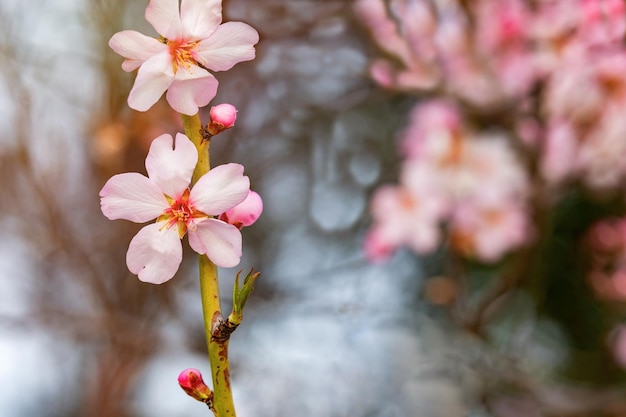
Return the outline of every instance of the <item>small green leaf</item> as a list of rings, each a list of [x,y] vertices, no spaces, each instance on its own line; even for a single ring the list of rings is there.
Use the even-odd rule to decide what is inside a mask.
[[[243,317],[243,309],[249,296],[254,289],[253,284],[260,275],[260,272],[255,272],[252,268],[244,279],[243,283],[240,287],[240,273],[243,271],[239,271],[236,276],[233,289],[233,310],[231,314],[228,318],[228,321],[236,325],[240,324]]]

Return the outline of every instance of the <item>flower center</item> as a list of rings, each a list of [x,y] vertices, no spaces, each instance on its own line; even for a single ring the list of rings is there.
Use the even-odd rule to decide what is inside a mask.
[[[192,231],[196,229],[195,219],[207,217],[207,215],[196,209],[193,206],[189,200],[190,190],[186,189],[184,193],[176,200],[167,200],[170,201],[170,207],[164,210],[162,215],[157,220],[157,222],[164,221],[166,222],[163,227],[168,229],[177,224],[180,238],[184,236],[188,229]]]
[[[193,52],[199,41],[169,40],[164,39],[164,41],[167,45],[172,59],[173,71],[175,75],[180,67],[184,67],[190,74],[193,66],[199,66],[200,64],[197,59],[198,55]]]

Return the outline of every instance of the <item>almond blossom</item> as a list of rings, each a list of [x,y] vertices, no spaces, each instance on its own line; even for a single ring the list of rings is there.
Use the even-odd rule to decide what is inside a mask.
[[[462,255],[488,263],[496,262],[509,252],[525,245],[533,237],[528,214],[529,179],[511,144],[511,138],[503,132],[476,132],[466,127],[458,106],[448,101],[432,100],[416,106],[410,115],[409,124],[402,134],[402,141],[405,157],[398,185],[384,185],[373,194],[371,209],[374,223],[365,240],[365,255],[372,261],[386,260],[398,247],[406,247],[419,254],[431,252],[444,240],[444,230],[449,234],[451,249]]]
[[[162,95],[167,89],[166,99],[175,111],[191,116],[198,112],[198,108],[207,105],[216,94],[218,82],[208,70],[223,71],[230,69],[237,63],[254,59],[255,55],[254,45],[258,42],[259,36],[255,29],[242,22],[232,22],[222,23],[222,7],[221,0],[182,0],[179,7],[179,0],[151,0],[145,12],[145,18],[161,36],[158,40],[132,30],[127,30],[116,33],[109,42],[111,48],[126,59],[121,66],[126,71],[132,71],[139,68],[135,83],[128,98],[128,103],[131,108],[140,111],[147,111]]]
[[[439,223],[443,208],[442,202],[437,195],[425,190],[431,185],[426,181],[422,181],[422,188],[418,191],[399,186],[388,185],[378,189],[372,200],[372,212],[375,223],[366,236],[364,247],[366,256],[373,262],[386,260],[399,246],[407,246],[418,254],[433,251],[437,246],[441,238]]]
[[[215,264],[222,267],[233,267],[239,263],[242,252],[242,240],[240,231],[237,227],[215,218],[243,201],[249,194],[249,178],[243,175],[243,166],[233,163],[217,166],[201,177],[191,190],[189,186],[198,157],[196,147],[185,135],[178,133],[175,140],[168,134],[161,135],[152,142],[146,161],[147,177],[138,173],[118,174],[109,179],[100,192],[102,213],[109,219],[123,219],[141,223],[156,219],[155,223],[150,224],[141,229],[130,242],[126,259],[128,268],[143,281],[158,284],[165,282],[174,276],[182,259],[181,239],[188,233],[190,247],[199,254],[204,254]]]
[[[607,190],[621,186],[626,175],[626,167],[623,162],[626,155],[626,143],[623,139],[626,132],[626,123],[623,117],[624,108],[626,104],[626,50],[612,48],[585,52],[584,56],[576,56],[563,61],[546,83],[544,117],[548,120],[541,162],[542,175],[553,185],[558,185],[565,180],[581,178],[588,187],[594,190]]]
[[[527,215],[527,208],[519,202],[512,199],[501,199],[498,195],[487,196],[483,194],[479,200],[469,200],[458,206],[450,223],[450,243],[454,250],[466,256],[476,258],[489,263],[498,261],[507,253],[524,245],[531,236],[530,222]]]
[[[483,0],[472,3],[473,15],[471,20],[465,15],[463,2],[446,0],[358,0],[353,3],[356,14],[373,36],[373,40],[389,57],[374,60],[370,68],[371,76],[381,87],[408,92],[436,90],[444,87],[448,91],[477,106],[496,109],[500,103],[522,96],[531,89],[537,76],[537,68],[529,49],[528,28],[531,22],[529,12],[523,0]]]

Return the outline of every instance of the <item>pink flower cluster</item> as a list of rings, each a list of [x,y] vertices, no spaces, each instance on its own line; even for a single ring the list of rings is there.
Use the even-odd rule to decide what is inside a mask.
[[[467,130],[456,105],[443,101],[432,101],[415,107],[411,115],[409,125],[403,134],[403,148],[407,157],[400,176],[400,184],[384,186],[377,191],[372,200],[372,211],[375,222],[366,239],[366,252],[372,260],[384,259],[400,246],[406,246],[419,253],[432,251],[441,243],[443,224],[449,233],[451,247],[462,254],[485,261],[495,261],[508,251],[525,243],[529,237],[529,223],[526,213],[528,182],[525,171],[516,156],[504,132],[478,133]]]
[[[399,186],[385,186],[375,194],[372,204],[374,225],[365,244],[371,258],[380,258],[399,246],[407,246],[420,253],[432,250],[441,242],[444,230],[452,248],[485,261],[496,261],[504,254],[528,241],[532,234],[528,201],[539,198],[554,203],[569,184],[581,184],[595,192],[620,191],[626,178],[626,90],[626,8],[623,0],[544,0],[533,3],[521,0],[356,0],[354,10],[387,57],[374,60],[370,68],[373,79],[383,87],[409,93],[426,93],[444,98],[418,104],[413,111],[403,137],[404,162]]]
[[[592,49],[618,45],[626,30],[624,3],[620,0],[544,0],[531,7],[525,0],[479,0],[469,3],[456,0],[356,0],[355,12],[372,33],[374,40],[381,49],[393,58],[375,60],[371,67],[372,76],[381,86],[406,91],[442,89],[473,105],[485,107],[498,106],[504,101],[524,97],[537,82],[553,74],[568,56],[585,54]]]
[[[548,78],[544,103],[546,127],[543,139],[541,169],[547,181],[558,184],[567,180],[580,179],[590,188],[600,190],[608,190],[619,186],[626,177],[626,165],[624,161],[626,154],[626,120],[623,116],[626,108],[626,50],[616,45],[614,49],[588,50],[584,53],[573,54],[560,62],[561,67]]]
[[[192,249],[221,267],[232,267],[238,264],[242,255],[242,240],[240,229],[255,223],[264,208],[260,195],[250,190],[249,178],[243,175],[244,167],[233,163],[215,167],[198,179],[192,189],[190,185],[198,159],[198,150],[187,136],[179,133],[175,139],[166,133],[153,140],[146,161],[147,177],[138,173],[118,174],[109,179],[100,192],[102,213],[110,219],[123,219],[139,223],[157,220],[139,230],[130,243],[126,258],[128,269],[143,281],[160,284],[174,277],[182,260],[181,240],[186,234]],[[146,18],[161,36],[158,40],[129,30],[116,33],[108,44],[126,59],[121,66],[125,71],[140,69],[128,99],[129,107],[143,111],[148,110],[167,89],[166,100],[175,111],[189,116],[194,115],[215,96],[218,82],[207,70],[223,71],[242,61],[253,59],[255,55],[254,44],[258,43],[258,32],[243,22],[221,23],[222,0],[150,0],[145,13]],[[208,132],[211,137],[231,127],[235,124],[237,109],[229,104],[220,104],[211,108]]]
[[[462,1],[424,0],[393,0],[387,3],[383,0],[357,0],[355,7],[356,13],[371,31],[378,46],[394,58],[376,60],[371,67],[372,76],[382,86],[407,91],[442,88],[474,104],[483,106],[496,105],[505,98],[521,95],[528,91],[536,73],[535,65],[528,65],[528,25],[531,19],[522,0],[483,0],[472,2],[472,20],[468,17]]]

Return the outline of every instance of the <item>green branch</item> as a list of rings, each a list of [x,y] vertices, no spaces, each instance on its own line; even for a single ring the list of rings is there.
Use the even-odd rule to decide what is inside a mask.
[[[213,329],[216,322],[223,321],[221,310],[218,280],[217,267],[204,255],[199,255],[199,272],[205,331],[212,376],[214,396],[213,401],[213,410],[216,417],[236,417],[230,382],[230,370],[228,358],[228,340],[221,340],[213,337]],[[209,154],[210,138],[203,134],[204,130],[198,114],[191,116],[182,115],[185,133],[198,149],[198,161],[193,176],[193,183],[210,170],[210,158]]]

